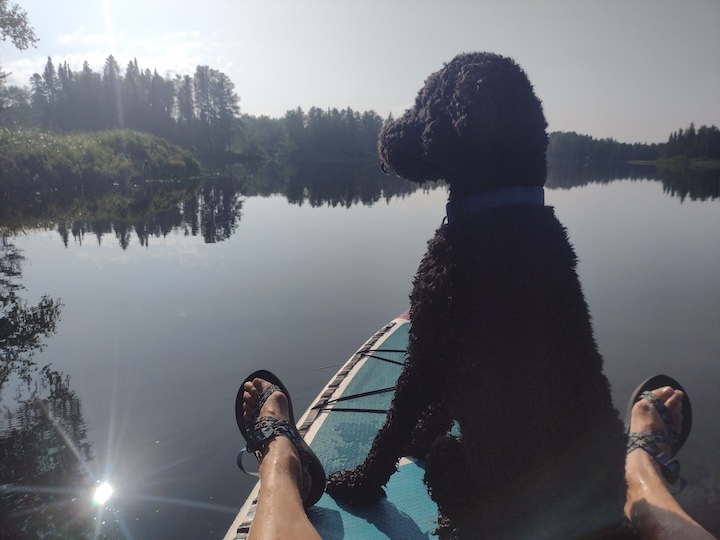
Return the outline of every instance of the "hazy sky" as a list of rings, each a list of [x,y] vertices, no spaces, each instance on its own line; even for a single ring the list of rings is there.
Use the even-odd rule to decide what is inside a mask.
[[[136,57],[141,68],[157,69],[161,74],[192,74],[197,64],[206,64],[225,73],[235,83],[243,113],[281,116],[290,108],[315,106],[374,110],[381,115],[399,114],[410,105],[426,77],[460,52],[489,51],[513,57],[526,70],[543,104],[551,130],[572,131],[629,142],[665,142],[669,133],[690,123],[720,126],[720,0],[357,0],[188,0],[20,0],[40,38],[37,48],[18,53],[9,42],[0,43],[0,65],[12,73],[9,83],[26,85],[33,72],[42,72],[47,56],[51,56],[56,66],[64,61],[77,70],[85,59],[98,72],[109,54],[113,54],[123,70],[129,61]]]

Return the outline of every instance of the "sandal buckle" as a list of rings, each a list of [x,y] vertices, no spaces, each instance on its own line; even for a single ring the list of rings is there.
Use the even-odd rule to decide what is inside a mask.
[[[257,423],[254,430],[249,434],[249,438],[247,442],[247,449],[251,452],[257,452],[260,448],[265,440],[274,435],[275,431],[272,425],[262,421]]]

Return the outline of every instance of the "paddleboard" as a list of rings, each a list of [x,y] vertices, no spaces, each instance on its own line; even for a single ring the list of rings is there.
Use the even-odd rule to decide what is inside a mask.
[[[409,319],[405,313],[382,328],[357,350],[328,383],[298,422],[298,429],[320,460],[327,473],[359,465],[365,458],[376,434],[383,424],[394,393],[395,384],[402,368],[408,343]],[[424,463],[403,458],[385,488],[387,496],[376,504],[356,509],[337,503],[326,494],[306,513],[324,540],[346,539],[429,539],[437,526],[437,508],[431,499],[423,482]],[[225,536],[225,540],[244,540],[247,536],[254,514],[260,485],[256,485]]]

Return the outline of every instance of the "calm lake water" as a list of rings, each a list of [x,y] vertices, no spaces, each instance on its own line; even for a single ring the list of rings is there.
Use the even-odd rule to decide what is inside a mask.
[[[439,188],[350,208],[290,204],[285,196],[249,197],[239,199],[240,219],[227,239],[211,244],[179,227],[162,236],[150,236],[145,246],[132,234],[125,250],[115,233],[69,237],[67,248],[56,230],[31,230],[13,239],[25,258],[22,270],[23,297],[34,303],[45,293],[63,303],[58,329],[34,360],[70,376],[69,387],[78,397],[92,455],[87,467],[95,480],[107,480],[115,489],[109,502],[86,511],[98,519],[90,528],[114,538],[222,538],[254,482],[239,472],[234,459],[244,443],[235,425],[233,406],[239,383],[251,371],[263,367],[275,372],[288,383],[298,411],[304,410],[339,366],[377,329],[407,308],[412,278],[429,239],[443,218],[446,191]],[[674,376],[686,386],[694,406],[693,433],[679,456],[688,485],[678,497],[701,523],[720,535],[720,394],[716,386],[720,378],[720,199],[697,201],[670,195],[659,181],[617,180],[609,183],[546,191],[546,199],[566,227],[579,257],[579,272],[618,409],[623,410],[629,393],[643,378],[660,371]],[[3,404],[12,408],[15,388],[8,384],[2,392]]]

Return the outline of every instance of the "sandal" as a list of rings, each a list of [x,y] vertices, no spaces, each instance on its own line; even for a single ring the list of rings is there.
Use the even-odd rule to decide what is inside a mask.
[[[292,403],[289,392],[277,376],[266,370],[258,370],[247,377],[241,385],[237,395],[235,410],[237,424],[246,442],[246,449],[238,455],[238,465],[242,471],[246,472],[241,462],[241,457],[245,451],[254,453],[260,463],[264,455],[262,451],[272,437],[283,435],[289,438],[296,448],[301,461],[302,467],[303,484],[301,490],[301,498],[306,509],[315,504],[323,494],[326,480],[326,476],[322,465],[313,451],[303,439],[296,427]],[[250,420],[246,426],[244,419],[243,404],[244,383],[252,381],[256,378],[261,378],[271,383],[260,395],[257,403],[250,415]],[[290,421],[268,416],[259,417],[260,411],[270,395],[278,390],[287,397]],[[252,431],[248,431],[248,426],[253,426]]]
[[[689,436],[692,423],[692,410],[687,393],[679,382],[666,375],[656,375],[649,378],[636,388],[628,403],[625,419],[626,431],[628,435],[627,454],[639,447],[650,454],[660,466],[662,474],[666,481],[671,484],[675,484],[679,477],[680,465],[675,456],[682,447]],[[666,425],[666,430],[655,430],[644,432],[630,432],[630,420],[634,404],[641,399],[646,399],[653,405]],[[674,426],[670,412],[665,405],[652,391],[665,386],[669,386],[684,393],[682,408],[682,424],[679,434]],[[671,448],[671,455],[667,456],[658,448],[657,444],[668,444]]]

